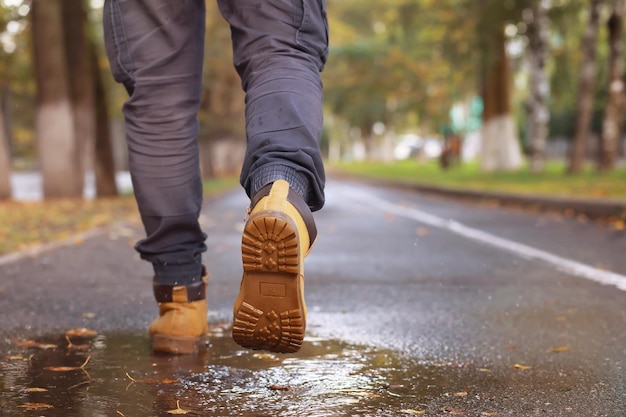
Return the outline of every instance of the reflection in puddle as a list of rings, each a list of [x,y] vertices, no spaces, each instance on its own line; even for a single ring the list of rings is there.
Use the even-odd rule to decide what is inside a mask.
[[[73,347],[69,349],[65,337],[53,337],[35,341],[41,345],[26,347],[13,346],[0,357],[0,408],[3,416],[168,416],[185,413],[190,416],[277,416],[398,415],[426,409],[432,398],[443,394],[447,384],[445,377],[458,379],[454,366],[443,372],[441,367],[424,365],[383,350],[349,345],[334,341],[307,339],[301,351],[294,355],[278,355],[243,350],[227,336],[214,335],[210,348],[202,355],[173,357],[150,355],[147,335],[143,332],[100,335],[94,338],[72,338]],[[42,344],[58,345],[53,348]],[[82,367],[88,357],[90,361]]]

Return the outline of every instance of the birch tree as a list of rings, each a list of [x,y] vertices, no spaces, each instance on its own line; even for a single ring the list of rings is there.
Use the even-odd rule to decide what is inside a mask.
[[[524,10],[524,19],[527,23],[528,51],[528,57],[530,73],[530,96],[528,100],[529,112],[529,126],[528,141],[530,149],[530,171],[538,174],[544,170],[546,146],[548,134],[548,125],[550,114],[548,103],[550,92],[549,76],[547,72],[546,66],[549,55],[549,48],[548,41],[550,0],[535,0],[529,8]]]
[[[82,195],[82,190],[77,187],[75,167],[77,155],[71,100],[68,87],[66,59],[63,30],[61,0],[33,0],[31,13],[32,33],[37,89],[35,132],[37,137],[40,169],[43,177],[43,198],[68,197],[77,197]]]
[[[578,97],[575,122],[576,128],[570,150],[569,161],[567,169],[568,173],[575,173],[579,172],[583,169],[587,154],[588,139],[591,126],[595,83],[597,68],[596,58],[597,54],[597,45],[600,15],[602,0],[590,0],[588,22],[582,42],[582,51],[583,55],[580,69],[579,78]]]
[[[607,171],[614,168],[618,144],[621,137],[621,127],[623,119],[624,101],[624,86],[623,61],[624,57],[623,50],[623,20],[625,4],[625,0],[613,0],[611,6],[611,14],[607,22],[609,49],[609,56],[608,101],[603,121],[598,164],[598,170]]]

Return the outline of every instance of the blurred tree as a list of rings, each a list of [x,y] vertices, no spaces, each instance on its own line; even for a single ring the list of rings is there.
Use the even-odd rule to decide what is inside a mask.
[[[67,74],[68,86],[71,100],[74,126],[74,146],[76,155],[74,165],[74,172],[72,176],[76,195],[81,195],[84,188],[84,183],[86,168],[93,153],[95,126],[95,101],[92,62],[87,35],[88,23],[85,0],[62,0],[64,47],[67,59]]]
[[[216,2],[207,2],[207,18],[205,52],[205,61],[203,79],[203,95],[201,108],[199,113],[200,127],[199,139],[202,155],[201,161],[203,177],[208,177],[227,174],[231,175],[239,171],[245,146],[244,94],[242,90],[240,80],[233,66],[232,50],[229,27],[219,13]]]
[[[576,173],[582,171],[586,158],[587,148],[593,112],[593,105],[595,82],[597,71],[596,61],[598,32],[599,28],[600,13],[603,2],[602,0],[589,0],[588,7],[588,21],[584,36],[582,45],[583,55],[580,67],[579,80],[578,96],[575,121],[576,128],[571,145],[570,154],[567,170],[570,173]]]
[[[523,13],[527,27],[526,31],[529,43],[528,48],[528,54],[530,66],[530,96],[528,101],[529,111],[529,133],[530,167],[531,172],[539,173],[544,170],[546,155],[546,145],[548,134],[548,125],[550,114],[548,103],[550,92],[550,83],[547,68],[547,63],[549,56],[549,10],[552,4],[547,0],[534,0],[529,8],[525,9]]]
[[[612,0],[610,16],[607,23],[609,50],[608,77],[608,101],[606,106],[600,141],[600,147],[598,165],[598,170],[607,171],[614,168],[618,144],[621,137],[621,128],[623,121],[624,102],[625,98],[623,64],[623,24],[625,4],[624,0]]]
[[[37,86],[37,111],[35,128],[38,142],[40,167],[43,177],[43,198],[64,197],[80,197],[83,191],[77,187],[75,168],[78,156],[74,130],[74,121],[67,77],[67,65],[63,31],[62,4],[61,0],[33,0],[31,14],[32,34]]]
[[[4,106],[0,105],[0,200],[10,199],[12,195],[12,191],[10,179],[11,173],[11,163],[9,143],[6,136],[4,122]]]
[[[105,89],[105,84],[98,63],[98,49],[96,43],[92,41],[90,44],[89,53],[91,60],[91,66],[95,108],[95,127],[94,166],[96,193],[96,197],[109,197],[118,195],[118,191],[116,183],[116,171],[114,161],[113,148],[107,97]]]

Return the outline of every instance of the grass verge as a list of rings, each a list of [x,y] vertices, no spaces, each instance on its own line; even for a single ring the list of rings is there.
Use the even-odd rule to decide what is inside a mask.
[[[421,163],[411,160],[389,163],[358,162],[333,165],[328,166],[331,171],[347,173],[365,177],[395,180],[420,184],[464,189],[469,190],[575,197],[626,199],[626,168],[621,168],[605,173],[600,173],[588,168],[579,174],[571,175],[565,174],[565,164],[553,162],[548,164],[544,173],[534,174],[526,168],[509,172],[482,172],[475,163],[455,166],[446,171],[442,170],[435,161]]]
[[[107,198],[91,200],[75,199],[57,199],[33,202],[8,201],[0,203],[0,255],[67,238],[73,235],[99,227],[105,227],[120,221],[139,224],[140,220],[133,195],[125,195],[115,198]],[[205,181],[203,188],[205,195],[211,195],[235,187],[238,183],[236,178],[224,178]]]

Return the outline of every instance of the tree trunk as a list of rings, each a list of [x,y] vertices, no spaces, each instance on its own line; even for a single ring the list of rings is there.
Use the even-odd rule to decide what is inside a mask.
[[[90,69],[93,73],[92,79],[94,91],[95,107],[95,144],[94,163],[96,194],[97,197],[109,197],[118,195],[118,191],[116,181],[116,172],[113,153],[112,138],[106,93],[104,83],[101,72],[98,65],[98,56],[95,43],[91,42],[89,50],[92,64]]]
[[[548,105],[548,100],[550,89],[549,79],[546,68],[549,51],[548,41],[549,19],[548,13],[550,5],[544,1],[538,0],[533,2],[531,9],[532,13],[528,22],[527,31],[529,42],[530,84],[530,96],[528,101],[529,109],[529,122],[528,142],[530,149],[530,171],[537,174],[544,171],[546,155],[546,145],[548,134],[548,124],[550,115]]]
[[[82,195],[82,189],[78,189],[76,178],[76,160],[77,152],[74,135],[74,122],[67,78],[67,66],[63,34],[61,0],[33,0],[31,13],[35,71],[37,84],[37,102],[35,127],[38,144],[38,154],[43,180],[43,198],[68,197],[78,197]]]
[[[622,113],[624,108],[623,50],[623,19],[625,4],[624,0],[613,0],[612,5],[612,13],[607,23],[609,48],[610,49],[609,60],[608,101],[603,122],[599,151],[598,169],[601,171],[608,171],[614,168],[618,145],[621,137],[621,126],[623,119]]]
[[[74,120],[74,134],[76,150],[75,173],[74,178],[76,187],[81,193],[84,188],[85,174],[92,155],[95,131],[94,84],[92,79],[93,73],[87,36],[87,27],[88,21],[83,0],[62,0],[62,6],[65,50],[67,60],[68,82]]]
[[[505,40],[503,30],[498,30],[493,37],[495,44],[492,50],[493,54],[485,51],[484,56],[486,63],[483,73],[483,89],[482,96],[484,105],[482,135],[482,146],[480,158],[481,168],[486,171],[503,170],[513,170],[522,166],[522,156],[514,121],[511,111],[510,94],[511,87],[509,63],[505,48]]]
[[[590,0],[590,6],[588,23],[582,44],[583,54],[579,78],[579,83],[578,102],[576,114],[576,128],[570,151],[570,158],[567,170],[570,173],[576,173],[581,171],[584,165],[586,159],[588,139],[592,118],[595,81],[597,69],[596,60],[600,10],[602,4],[602,0]]]
[[[11,173],[11,160],[9,143],[6,136],[4,122],[4,107],[0,107],[0,200],[6,200],[12,198],[12,192],[10,179]]]

